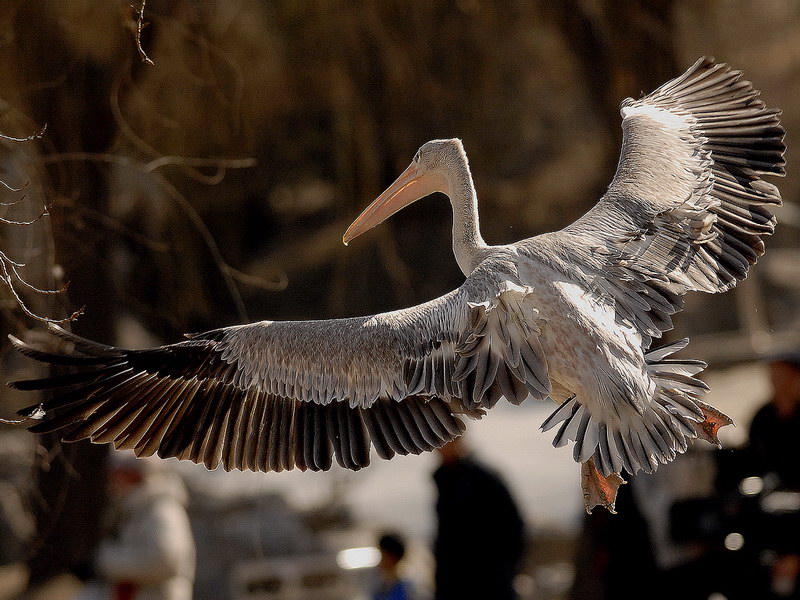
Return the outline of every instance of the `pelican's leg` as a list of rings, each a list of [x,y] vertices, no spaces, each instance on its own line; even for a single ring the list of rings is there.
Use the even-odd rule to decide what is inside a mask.
[[[721,448],[721,444],[717,435],[719,429],[724,426],[733,424],[733,420],[729,417],[717,409],[694,398],[694,401],[703,412],[705,419],[702,423],[696,423],[695,427],[698,437]]]
[[[613,473],[607,477],[602,475],[595,466],[592,457],[581,465],[581,482],[584,500],[584,504],[586,511],[590,514],[595,506],[603,506],[613,514],[616,514],[615,507],[615,502],[618,488],[622,484],[627,482],[617,473]]]

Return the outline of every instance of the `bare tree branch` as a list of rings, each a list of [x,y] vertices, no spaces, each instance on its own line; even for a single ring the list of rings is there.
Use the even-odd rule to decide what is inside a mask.
[[[119,102],[119,93],[122,83],[123,73],[128,72],[127,67],[114,82],[110,98],[111,109],[114,119],[127,139],[144,154],[158,157],[146,164],[146,173],[168,165],[174,165],[184,167],[184,173],[193,180],[206,185],[216,185],[224,179],[226,168],[244,168],[253,166],[257,163],[253,158],[243,159],[209,159],[173,156],[159,156],[159,152],[140,137],[129,124],[123,115]],[[217,167],[217,172],[209,176],[198,171],[195,167]],[[153,114],[158,114],[154,106]]]
[[[14,192],[19,192],[27,188],[30,183],[28,180],[23,186],[19,188],[15,188],[11,186],[4,181],[0,180],[0,186],[4,187],[8,190]],[[24,196],[16,201],[12,203],[0,203],[0,206],[11,206],[20,202],[26,197]],[[5,139],[10,139],[9,137]]]
[[[141,40],[141,34],[144,27],[147,26],[143,23],[146,0],[142,0],[140,8],[137,10],[132,4],[131,7],[137,14],[137,20],[135,38],[137,49],[140,57],[143,62],[153,65],[153,61],[146,54],[142,47]]]
[[[11,293],[16,302],[26,315],[33,319],[43,322],[49,323],[62,324],[74,320],[82,314],[84,309],[80,308],[64,319],[57,319],[50,317],[38,315],[29,308],[18,292],[15,286],[15,280],[24,286],[38,293],[50,295],[62,293],[67,289],[67,285],[58,290],[46,290],[38,288],[27,282],[18,272],[18,268],[24,266],[22,263],[15,262],[7,256],[4,252],[0,251],[0,282],[4,283]]]
[[[42,157],[43,163],[55,163],[61,161],[90,161],[120,165],[148,173],[173,202],[185,213],[205,244],[222,276],[239,317],[243,321],[248,320],[244,302],[236,284],[236,280],[249,285],[256,285],[255,281],[261,279],[258,287],[271,290],[279,290],[285,287],[282,276],[276,282],[251,276],[242,276],[226,262],[216,242],[200,216],[184,195],[161,175],[154,171],[165,164],[182,164],[200,166],[215,166],[221,170],[229,168],[243,168],[251,166],[256,162],[252,159],[211,159],[184,157],[166,157],[168,161],[157,159],[148,163],[143,163],[130,157],[104,153],[70,152],[53,154]]]
[[[257,162],[254,158],[238,159],[222,159],[220,158],[210,159],[170,156],[165,156],[153,160],[144,165],[145,172],[151,172],[168,165],[172,165],[188,167],[214,167],[218,170],[212,175],[208,176],[198,171],[194,168],[190,168],[185,170],[186,175],[198,182],[209,185],[216,185],[224,179],[226,173],[226,169],[231,168],[235,169],[256,166]]]
[[[45,132],[48,124],[44,124],[39,131],[26,137],[21,138],[10,136],[0,133],[0,138],[5,139],[10,141],[21,142],[29,141],[41,138]],[[20,190],[15,190],[6,184],[2,184],[9,189],[13,191],[18,191]]]
[[[154,239],[135,230],[125,224],[120,220],[109,216],[96,210],[77,202],[71,198],[62,196],[59,200],[59,205],[68,207],[70,211],[72,211],[84,218],[100,225],[154,253],[164,253],[169,251],[170,247],[167,243]]]
[[[266,280],[265,278],[245,273],[229,266],[230,273],[235,280],[242,284],[269,291],[283,291],[288,286],[288,276],[285,271],[275,268],[271,269],[275,276],[273,281]]]
[[[46,206],[41,213],[33,219],[28,221],[19,221],[0,217],[0,223],[4,224],[20,226],[28,226],[33,224],[40,220],[44,216],[50,215]],[[24,197],[19,200],[11,203],[0,204],[2,206],[12,206],[22,201],[26,197],[22,196]]]
[[[84,311],[81,308],[65,318],[61,319],[40,315],[30,309],[18,291],[18,285],[38,294],[49,295],[61,294],[68,288],[67,284],[58,289],[45,289],[34,285],[27,281],[18,270],[26,265],[12,259],[0,249],[0,283],[5,284],[17,304],[28,317],[42,322],[62,324],[75,319]],[[48,208],[45,206],[40,214],[29,220],[17,220],[4,217],[0,217],[0,224],[24,227],[31,226],[44,217],[49,215]],[[25,142],[42,138],[48,125],[44,124],[40,130],[26,137],[15,137],[0,133],[0,139],[16,142]],[[0,180],[0,186],[11,192],[20,192],[29,186],[30,180],[17,189],[4,181]],[[15,201],[0,203],[0,207],[10,207],[19,204],[28,197],[24,195]]]

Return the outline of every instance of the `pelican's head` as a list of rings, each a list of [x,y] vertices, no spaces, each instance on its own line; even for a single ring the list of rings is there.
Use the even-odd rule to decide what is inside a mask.
[[[450,195],[452,177],[462,169],[466,168],[466,158],[461,141],[457,138],[444,140],[435,140],[427,142],[418,150],[411,163],[401,175],[357,217],[344,234],[343,239],[344,244],[348,244],[351,240],[377,225],[406,206],[435,192],[441,192]]]

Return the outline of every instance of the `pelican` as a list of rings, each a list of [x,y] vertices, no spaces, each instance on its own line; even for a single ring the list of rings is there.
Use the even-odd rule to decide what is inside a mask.
[[[719,444],[717,430],[732,421],[701,400],[708,386],[696,376],[707,366],[702,361],[672,357],[688,339],[654,348],[653,342],[669,329],[687,291],[722,292],[731,289],[765,250],[760,236],[772,233],[776,222],[768,207],[781,204],[780,192],[761,175],[784,175],[784,133],[777,110],[766,108],[752,84],[726,65],[703,57],[687,71],[639,100],[627,99],[621,103],[623,142],[617,171],[605,195],[587,214],[562,230],[503,245],[487,245],[479,230],[476,192],[464,149],[459,139],[427,141],[397,180],[359,215],[343,236],[345,245],[412,202],[438,191],[448,195],[453,209],[453,253],[466,278],[461,286],[444,296],[410,308],[359,318],[285,322],[264,321],[189,335],[185,341],[146,350],[130,350],[86,340],[54,325],[50,330],[67,343],[65,352],[44,351],[10,337],[18,351],[42,362],[79,367],[75,373],[10,383],[19,390],[50,390],[49,399],[19,411],[23,417],[39,420],[29,428],[38,434],[70,427],[62,439],[109,443],[142,456],[178,457],[216,468],[262,471],[327,470],[335,462],[352,471],[369,465],[372,448],[382,459],[434,450],[463,433],[464,417],[479,418],[502,398],[515,405],[530,397],[559,403],[540,429],[555,429],[555,447],[571,444],[574,460],[580,463],[586,510],[600,505],[612,510],[622,473],[652,472],[681,454],[695,437]]]

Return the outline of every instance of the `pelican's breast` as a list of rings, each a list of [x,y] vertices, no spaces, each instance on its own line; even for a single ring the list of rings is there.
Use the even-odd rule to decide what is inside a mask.
[[[587,398],[599,398],[605,395],[604,390],[608,385],[621,387],[628,393],[638,396],[647,393],[652,384],[646,373],[640,336],[632,325],[618,321],[612,302],[552,268],[534,261],[526,261],[519,271],[526,284],[533,286],[537,306],[540,311],[541,343],[546,354],[550,378],[571,392]]]

